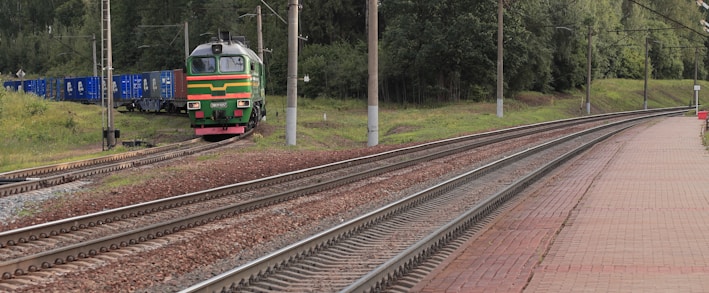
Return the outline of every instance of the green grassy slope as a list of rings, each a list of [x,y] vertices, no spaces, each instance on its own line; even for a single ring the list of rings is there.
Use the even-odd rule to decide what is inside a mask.
[[[102,150],[102,130],[105,124],[105,114],[100,106],[47,101],[28,95],[8,92],[0,88],[0,172],[44,164],[98,156],[110,153]],[[463,102],[439,105],[419,106],[379,103],[379,144],[393,144],[426,141],[518,125],[585,115],[585,90],[568,93],[546,94],[526,92],[504,100],[504,118],[496,117],[496,103],[477,103]],[[252,149],[286,148],[295,149],[337,149],[367,147],[367,101],[328,99],[298,99],[296,137],[296,146],[285,146],[285,97],[268,97],[268,120],[261,123],[253,139],[255,143]],[[115,111],[114,115],[115,127],[122,132],[119,141],[139,139],[156,145],[193,138],[188,118],[142,113],[122,113]],[[644,85],[643,80],[628,80],[611,79],[594,81],[591,92],[592,114],[643,109]],[[693,80],[666,81],[652,80],[648,83],[648,108],[687,106],[693,101]],[[709,98],[703,98],[702,91],[709,91],[709,82],[701,81],[700,102]],[[120,145],[109,152],[126,151]]]

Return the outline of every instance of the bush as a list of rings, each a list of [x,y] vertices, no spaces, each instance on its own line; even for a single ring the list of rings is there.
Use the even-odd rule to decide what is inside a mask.
[[[26,112],[31,116],[39,115],[44,113],[48,108],[48,105],[46,101],[41,99],[38,97],[34,97],[29,99],[25,106]]]

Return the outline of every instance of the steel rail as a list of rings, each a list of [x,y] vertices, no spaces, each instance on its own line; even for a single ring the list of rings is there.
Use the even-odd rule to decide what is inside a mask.
[[[199,142],[201,138],[197,138],[188,141],[159,147],[145,149],[95,158],[70,162],[48,165],[0,173],[0,179],[32,178],[50,173],[79,168],[123,160],[133,157],[146,155],[163,152]],[[544,125],[549,125],[581,120],[585,120],[589,121],[614,117],[658,111],[668,111],[684,109],[690,109],[687,107],[677,107],[673,108],[669,108],[634,111],[620,112],[573,118],[533,124],[505,129],[500,131],[511,131],[534,127],[538,127]],[[461,136],[450,140],[461,140],[468,139],[469,136]],[[487,133],[492,135],[496,131],[492,131]],[[443,139],[440,143],[447,141]]]
[[[441,227],[423,239],[381,265],[339,292],[380,292],[392,284],[400,277],[411,271],[426,260],[435,257],[436,252],[443,250],[448,245],[464,234],[478,223],[491,214],[530,185],[570,159],[610,137],[635,125],[631,124],[603,135],[561,156],[519,179],[506,188],[496,193],[447,224]]]
[[[237,290],[265,277],[272,272],[292,261],[313,253],[360,231],[406,209],[408,206],[415,205],[429,197],[436,196],[487,173],[503,164],[509,163],[532,153],[549,147],[561,141],[568,140],[583,134],[625,123],[629,123],[650,117],[630,119],[600,126],[555,140],[521,152],[515,155],[504,158],[459,176],[372,212],[368,214],[349,221],[327,231],[322,232],[312,237],[291,245],[259,259],[188,288],[180,292],[214,292],[223,291],[227,292]]]
[[[127,232],[110,239],[106,237],[77,245],[69,246],[33,256],[29,256],[0,263],[0,268],[3,268],[3,278],[11,278],[11,274],[24,274],[25,270],[34,271],[39,269],[89,256],[128,245],[138,243],[188,228],[200,225],[239,213],[280,202],[296,197],[362,179],[373,175],[363,172],[320,184],[309,186],[288,192],[229,206],[219,210],[206,212],[179,220],[175,222],[159,224],[148,227]],[[44,224],[0,233],[1,244],[14,245],[16,241],[20,243],[94,226],[165,209],[234,193],[238,190],[249,189],[248,184],[236,184],[227,187],[214,189],[201,193],[201,199],[194,199],[194,194],[189,194],[104,212]],[[394,167],[386,167],[373,173],[379,174],[390,170]],[[379,159],[377,155],[362,157],[371,160]],[[263,184],[263,179],[249,184]],[[302,176],[301,172],[290,172],[297,176]],[[411,165],[409,162],[402,162],[401,166]],[[320,170],[320,166],[309,170]],[[282,180],[277,176],[273,176],[275,180]],[[330,166],[339,164],[334,162]],[[346,163],[352,163],[349,159]]]
[[[179,148],[199,142],[201,138],[197,138],[187,141],[163,146],[132,151],[94,158],[70,162],[29,168],[7,172],[0,173],[0,178],[9,179],[35,177],[50,173],[79,168],[123,160],[129,158],[163,152]]]
[[[104,211],[7,231],[0,232],[0,248],[26,242],[92,227],[121,220],[140,216],[167,209],[205,201],[255,189],[328,172],[342,167],[367,163],[414,152],[424,148],[459,142],[463,140],[480,139],[496,135],[504,135],[496,139],[471,144],[444,152],[437,156],[429,156],[423,157],[418,160],[408,161],[374,172],[372,176],[411,165],[417,162],[441,157],[483,145],[561,127],[570,123],[577,123],[587,119],[570,119],[560,123],[543,123],[489,132],[418,145],[338,162],[249,181],[211,189],[199,192],[191,193]],[[367,177],[363,174],[358,173],[329,182],[325,185],[301,188],[297,195],[299,196],[328,189]],[[598,115],[591,120],[603,119],[613,115]],[[522,131],[532,129],[534,125],[541,128],[528,133]],[[522,132],[514,134],[518,130]]]
[[[80,179],[98,174],[113,172],[136,167],[201,152],[220,147],[233,142],[235,138],[215,143],[198,146],[189,146],[196,143],[199,139],[193,139],[186,144],[182,143],[136,151],[132,152],[73,162],[33,168],[0,174],[12,178],[17,178],[41,175],[69,170],[80,169],[76,171],[68,171],[62,174],[44,177],[45,178],[31,178],[27,180],[0,185],[0,197],[8,196],[58,185],[75,181]],[[146,157],[133,160],[94,167],[91,166],[99,165],[139,156],[146,156]],[[178,150],[184,147],[188,147],[183,150]]]
[[[61,264],[127,246],[150,240],[188,228],[194,227],[241,213],[271,205],[302,196],[318,192],[395,170],[483,145],[530,134],[528,131],[520,133],[507,133],[498,137],[428,155],[423,156],[367,171],[352,174],[269,196],[227,206],[216,210],[204,212],[179,219],[115,235],[64,247],[41,253],[11,260],[0,263],[0,271],[3,279],[9,279],[13,274],[22,275],[27,271],[31,272]],[[0,247],[5,245],[9,246],[76,231],[91,227],[149,214],[167,209],[213,199],[246,190],[254,189],[256,185],[267,185],[274,184],[269,180],[283,181],[282,175],[178,196],[101,212],[4,232],[0,232]],[[378,155],[363,157],[368,161],[380,160]],[[326,172],[321,168],[315,167],[304,171]],[[303,177],[302,172],[295,171],[292,175],[296,177]],[[329,164],[326,169],[335,168],[339,164]],[[535,130],[530,132],[536,133],[542,130]],[[407,148],[407,154],[412,148]],[[348,159],[347,164],[353,163]]]

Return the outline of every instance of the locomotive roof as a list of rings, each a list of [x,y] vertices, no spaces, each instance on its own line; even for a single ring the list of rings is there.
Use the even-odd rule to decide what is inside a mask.
[[[241,43],[237,41],[225,42],[227,41],[216,41],[212,42],[199,45],[198,47],[194,49],[190,56],[213,56],[212,49],[212,45],[218,44],[222,44],[222,55],[244,55],[248,56],[251,60],[256,60],[260,63],[261,61],[259,57],[250,49]]]

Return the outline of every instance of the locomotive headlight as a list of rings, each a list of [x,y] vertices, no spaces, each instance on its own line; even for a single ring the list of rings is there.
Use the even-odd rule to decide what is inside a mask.
[[[223,49],[221,44],[213,44],[211,48],[214,55],[218,55],[222,53],[222,49]]]
[[[201,103],[198,101],[192,101],[187,103],[187,109],[190,110],[197,110],[201,109]]]
[[[243,99],[245,100],[238,100],[237,103],[237,108],[246,108],[250,107],[250,100],[249,100]]]

